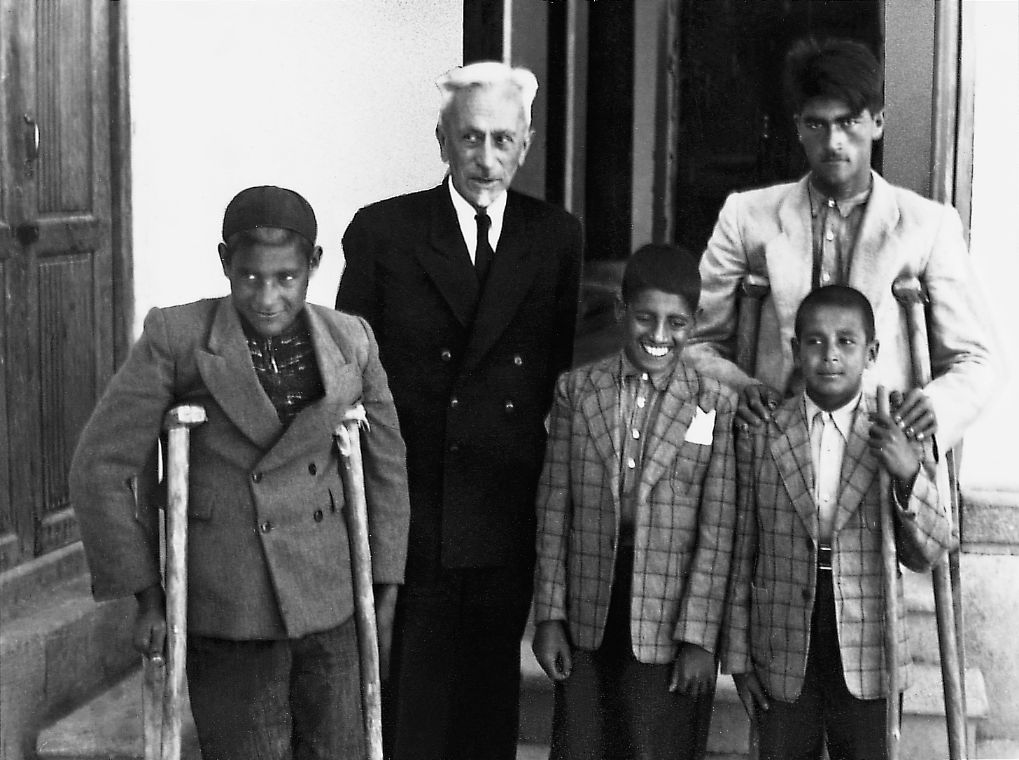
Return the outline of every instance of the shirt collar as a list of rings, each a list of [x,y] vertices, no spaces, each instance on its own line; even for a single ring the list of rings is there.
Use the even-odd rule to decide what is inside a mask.
[[[472,240],[476,243],[476,234],[477,227],[475,217],[479,211],[459,193],[454,186],[451,178],[447,178],[447,186],[460,226],[465,238],[468,243]],[[485,209],[491,221],[489,239],[494,252],[500,237],[509,193],[504,192]],[[468,245],[473,255],[474,246]]]
[[[844,405],[830,412],[831,417],[837,429],[844,439],[848,441],[857,409],[862,398],[862,391]],[[803,396],[808,426],[812,426],[815,418],[819,413],[830,414],[826,410],[822,410],[804,391]]]
[[[649,373],[637,367],[627,356],[625,351],[620,351],[620,375],[623,381],[630,379],[649,379],[656,391],[663,392],[667,389],[674,374],[679,365],[678,361],[671,370],[657,373]]]
[[[848,198],[840,200],[828,197],[815,187],[812,181],[808,180],[807,184],[812,216],[816,217],[823,206],[830,204],[839,211],[840,215],[844,218],[848,216],[858,207],[866,203],[869,199],[873,186],[873,174],[867,187],[859,193]]]

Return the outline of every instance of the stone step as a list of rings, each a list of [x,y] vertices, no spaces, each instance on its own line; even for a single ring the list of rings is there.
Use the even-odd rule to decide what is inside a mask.
[[[903,743],[900,757],[904,760],[926,760],[937,757],[947,757],[947,738],[945,733],[944,704],[940,670],[937,665],[915,661],[913,671],[913,682],[904,699]],[[551,731],[552,703],[552,686],[531,652],[529,637],[521,644],[522,675],[521,700],[521,740],[548,743]],[[730,676],[719,676],[708,743],[709,758],[745,757],[748,744],[748,725],[745,713]],[[968,669],[966,675],[967,701],[971,757],[975,746],[977,722],[989,712],[983,676],[978,669]]]
[[[27,756],[40,725],[90,697],[123,674],[135,662],[129,640],[135,604],[132,598],[97,605],[92,599],[80,543],[56,551],[30,564],[0,574],[0,757],[9,760],[21,760]]]

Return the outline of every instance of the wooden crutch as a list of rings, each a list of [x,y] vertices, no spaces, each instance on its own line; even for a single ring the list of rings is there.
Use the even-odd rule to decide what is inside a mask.
[[[735,362],[742,371],[751,376],[755,376],[760,315],[763,300],[770,290],[770,283],[767,277],[754,273],[749,273],[743,279],[739,287],[737,332],[736,339]],[[756,760],[759,756],[759,740],[754,716],[749,714],[748,760]]]
[[[958,549],[954,549],[947,557],[932,567],[932,577],[944,694],[949,754],[950,760],[963,760],[968,753],[965,696],[963,676],[964,670],[962,639],[962,612]],[[928,295],[918,277],[902,274],[893,282],[892,291],[905,312],[909,334],[913,380],[917,387],[924,388],[932,379],[932,373],[925,310]],[[953,528],[958,532],[960,509],[955,479],[950,477],[949,490]],[[949,450],[944,457],[950,476],[954,471],[954,456]]]
[[[885,608],[884,635],[886,690],[886,723],[885,728],[887,760],[898,760],[901,734],[901,723],[899,695],[901,684],[899,669],[899,645],[897,624],[900,615],[898,593],[898,562],[895,541],[895,531],[890,474],[882,465],[880,472],[881,505],[880,509],[882,573]],[[885,386],[877,386],[877,410],[879,414],[890,415],[888,394]]]
[[[378,634],[374,600],[372,566],[370,549],[362,454],[360,446],[360,429],[369,427],[364,407],[358,404],[345,413],[343,421],[333,432],[339,453],[340,471],[345,496],[353,582],[355,617],[359,651],[362,699],[368,755],[369,760],[383,760],[381,721],[381,687]]]
[[[186,564],[190,429],[206,421],[206,414],[202,406],[183,404],[170,408],[164,419],[164,428],[167,432],[166,478],[167,488],[164,583],[166,599],[166,623],[165,662],[162,656],[143,659],[143,690],[144,760],[179,760],[181,753],[181,729],[185,683],[187,584],[187,568]]]

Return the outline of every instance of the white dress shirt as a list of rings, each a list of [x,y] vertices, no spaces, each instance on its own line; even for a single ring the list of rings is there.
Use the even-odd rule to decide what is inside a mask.
[[[474,263],[477,241],[477,222],[475,218],[478,211],[474,206],[461,196],[454,186],[451,179],[447,179],[447,184],[457,217],[460,229],[472,263]],[[505,191],[485,210],[491,220],[491,224],[488,237],[493,253],[497,251],[497,247],[501,234],[508,195]]]
[[[842,465],[846,446],[862,394],[858,395],[845,405],[830,412],[823,410],[804,393],[804,403],[810,431],[811,457],[814,476],[813,481],[813,496],[818,510],[820,543],[830,545],[837,508]]]

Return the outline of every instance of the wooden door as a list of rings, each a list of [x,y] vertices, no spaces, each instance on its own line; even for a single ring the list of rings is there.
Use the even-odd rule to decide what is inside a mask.
[[[109,6],[105,0],[0,0],[0,236],[0,281],[3,285],[0,313],[0,571],[76,540],[78,535],[68,495],[66,474],[77,436],[113,370],[113,302],[111,222]]]

